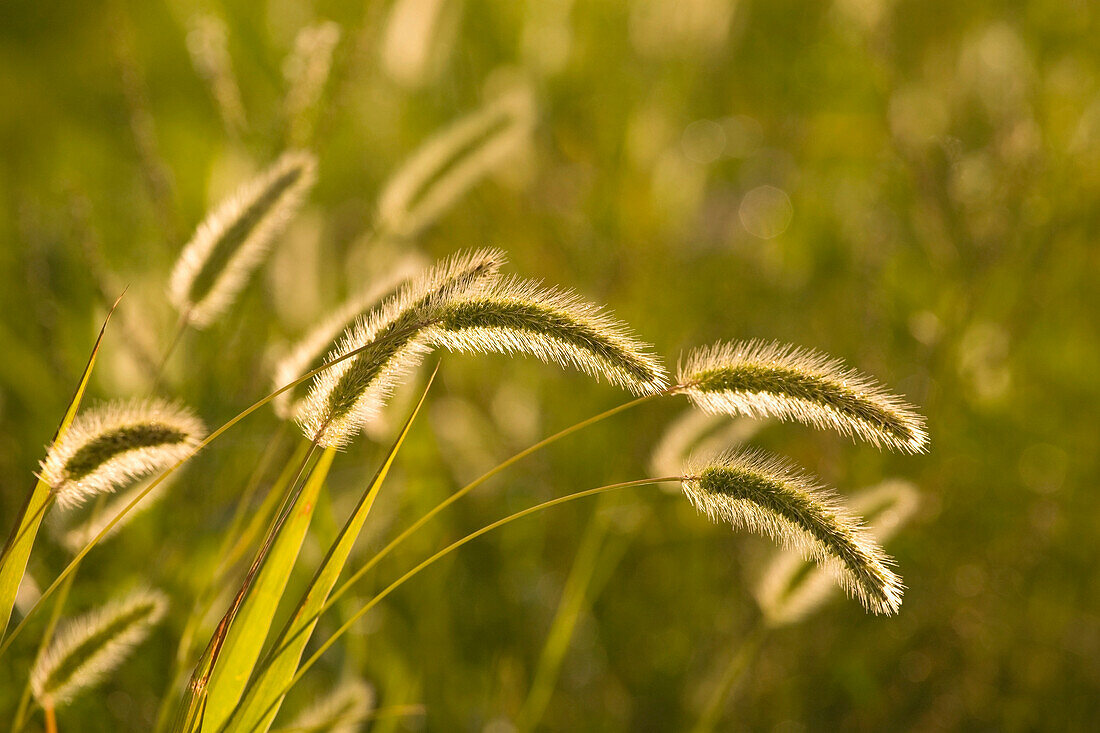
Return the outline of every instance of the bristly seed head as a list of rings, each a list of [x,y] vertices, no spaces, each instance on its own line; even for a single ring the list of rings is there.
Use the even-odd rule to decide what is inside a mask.
[[[801,554],[790,550],[780,550],[762,573],[754,592],[766,623],[773,628],[791,624],[806,618],[832,596],[836,588],[834,575],[826,570],[808,564]],[[884,544],[913,517],[920,503],[920,496],[916,488],[907,481],[890,480],[851,495],[847,503],[849,508],[864,518],[870,533],[878,543]]]
[[[666,370],[647,345],[635,340],[624,325],[574,294],[541,287],[539,283],[510,278],[494,282],[479,294],[459,299],[443,308],[431,341],[452,351],[532,354],[543,361],[574,367],[597,379],[601,376],[637,394],[656,394],[668,385]]]
[[[298,342],[276,365],[273,374],[273,383],[276,390],[296,380],[313,369],[322,365],[326,353],[345,330],[352,329],[358,320],[366,318],[385,298],[394,296],[400,287],[408,282],[414,275],[414,257],[400,261],[390,275],[377,285],[352,298],[327,317]],[[272,403],[277,415],[285,419],[296,417],[301,411],[303,400],[295,398],[296,389],[278,394]]]
[[[845,367],[840,362],[808,350],[771,343],[749,341],[734,343],[722,343],[692,351],[679,370],[676,392],[684,394],[700,409],[714,414],[723,413],[759,418],[769,416],[802,422],[820,428],[833,428],[844,434],[864,439],[875,445],[913,453],[927,450],[928,437],[923,418],[901,399],[887,392],[872,379]]]
[[[98,494],[111,491],[131,481],[167,468],[191,454],[205,435],[205,426],[191,411],[177,404],[157,400],[108,403],[80,414],[47,453],[41,465],[41,477],[51,488],[61,508],[71,508]]]
[[[208,215],[184,249],[171,274],[169,286],[169,299],[190,324],[200,328],[209,325],[228,308],[254,270],[266,256],[274,239],[297,210],[316,177],[316,162],[312,154],[302,151],[292,151],[286,153],[266,171],[243,186]]]
[[[728,521],[735,527],[766,534],[784,546],[799,550],[834,573],[846,592],[876,614],[895,614],[900,607],[903,590],[901,579],[888,567],[892,562],[858,520],[841,505],[836,496],[787,463],[753,450],[724,453],[710,459],[693,461],[686,470],[682,488],[691,503],[715,521]]]
[[[31,688],[35,697],[41,704],[55,706],[69,701],[80,692],[96,684],[119,665],[133,648],[144,640],[152,626],[163,616],[168,604],[164,594],[150,590],[139,590],[64,624],[51,646],[37,659],[31,675]]]
[[[429,270],[424,276],[404,286],[393,296],[346,332],[339,346],[329,354],[326,363],[360,349],[364,350],[317,375],[296,419],[308,437],[325,447],[346,445],[359,431],[364,423],[385,403],[395,386],[413,370],[431,350],[429,327],[438,319],[441,308],[457,298],[475,294],[495,277],[506,258],[498,249],[457,254]]]

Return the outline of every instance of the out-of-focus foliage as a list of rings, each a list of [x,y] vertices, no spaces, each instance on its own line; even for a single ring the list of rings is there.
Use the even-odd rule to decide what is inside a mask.
[[[925,456],[892,455],[792,425],[768,424],[754,441],[790,455],[842,490],[903,476],[922,490],[922,510],[889,544],[909,588],[899,617],[877,618],[838,598],[806,622],[771,633],[731,700],[728,720],[750,729],[1077,729],[1100,715],[1100,437],[1094,413],[1100,401],[1100,7],[1080,0],[996,3],[899,0],[769,1],[396,0],[361,2],[114,0],[104,3],[5,3],[0,21],[0,525],[10,526],[81,370],[107,304],[131,286],[105,340],[90,397],[143,396],[176,319],[165,294],[170,267],[207,209],[290,145],[312,147],[320,160],[315,192],[227,320],[185,336],[165,382],[212,426],[267,392],[272,364],[295,337],[410,251],[433,258],[487,243],[507,249],[518,271],[574,286],[588,298],[607,303],[672,363],[681,349],[725,338],[774,338],[829,352],[904,393],[928,417],[933,449]],[[760,622],[750,589],[769,559],[769,545],[710,523],[652,488],[602,503],[609,553],[580,615],[542,722],[547,730],[671,730],[691,726],[739,645]],[[597,504],[579,503],[480,540],[395,593],[294,689],[285,708],[291,715],[350,674],[371,681],[381,706],[423,701],[429,714],[374,725],[504,731],[522,708],[578,544]],[[615,404],[622,395],[580,377],[502,358],[449,357],[370,520],[360,559],[461,484],[540,436]],[[156,504],[83,562],[66,613],[89,609],[138,576],[186,610],[210,573],[236,497],[280,423],[265,409],[198,458]],[[515,509],[576,489],[645,475],[653,445],[682,405],[669,402],[602,424],[507,472],[417,535],[320,623],[325,635],[384,583],[445,542]],[[377,198],[389,175],[432,133],[520,82],[533,88],[539,120],[530,141],[413,242],[372,238]],[[146,730],[167,687],[183,616],[169,615],[134,659],[67,713],[85,731]],[[328,542],[370,476],[392,424],[337,461],[315,533]],[[0,664],[0,710],[14,709],[45,613]],[[28,570],[41,588],[68,562],[64,523],[45,525]],[[316,566],[324,542],[308,539],[303,558]]]

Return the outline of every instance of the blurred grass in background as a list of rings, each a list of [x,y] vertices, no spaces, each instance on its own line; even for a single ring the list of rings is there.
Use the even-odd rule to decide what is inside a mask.
[[[723,338],[777,338],[833,353],[908,396],[928,416],[934,445],[926,457],[894,456],[795,426],[767,425],[757,442],[788,454],[846,492],[895,476],[913,480],[925,495],[920,515],[889,544],[909,588],[900,617],[881,620],[840,599],[805,623],[772,634],[732,698],[726,724],[753,730],[1084,728],[1100,714],[1100,521],[1098,404],[1100,355],[1100,8],[1085,2],[982,3],[838,0],[834,2],[402,0],[394,2],[116,2],[8,3],[0,12],[0,477],[0,518],[9,526],[68,398],[109,299],[131,285],[92,386],[92,398],[146,394],[150,361],[165,347],[175,318],[163,295],[170,267],[206,209],[290,144],[309,145],[321,158],[318,188],[230,318],[185,338],[167,381],[214,426],[269,390],[270,365],[290,340],[409,251],[433,258],[488,243],[508,250],[515,271],[566,285],[607,304],[673,363],[681,349]],[[548,730],[673,730],[689,726],[758,617],[750,589],[771,550],[649,490],[611,500],[570,506],[481,540],[395,594],[293,692],[287,711],[301,707],[348,669],[374,683],[383,704],[424,702],[429,716],[385,724],[437,730],[503,730],[520,712],[577,548],[597,515],[604,548],[542,723]],[[196,460],[157,506],[87,558],[68,605],[72,614],[141,576],[174,598],[171,618],[109,684],[72,708],[82,731],[144,730],[163,692],[182,619],[206,574],[240,488],[279,424],[265,409]],[[408,441],[359,551],[364,555],[465,481],[534,439],[619,402],[617,391],[528,361],[447,357],[423,420]],[[376,197],[388,176],[429,134],[521,79],[534,87],[540,118],[532,141],[415,242],[370,241]],[[600,425],[507,472],[386,561],[361,596],[443,543],[510,511],[576,489],[644,475],[661,429],[684,406],[670,401]],[[342,31],[318,103],[285,96],[297,67],[286,62],[300,29],[330,20]],[[365,441],[337,463],[316,533],[332,533],[373,468],[380,446]],[[34,649],[25,640],[0,670],[0,709],[12,708]],[[68,559],[59,542],[42,541],[28,570],[43,587]]]

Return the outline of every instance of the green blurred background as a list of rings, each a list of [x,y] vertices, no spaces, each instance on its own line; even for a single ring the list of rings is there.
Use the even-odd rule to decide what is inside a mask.
[[[130,285],[91,387],[94,399],[144,395],[175,318],[163,295],[173,261],[208,208],[289,145],[305,144],[319,155],[319,182],[308,203],[227,319],[186,337],[169,370],[169,389],[216,426],[269,390],[272,360],[326,311],[410,252],[430,259],[488,243],[508,250],[512,271],[566,286],[609,306],[674,364],[683,349],[725,338],[773,338],[824,350],[877,377],[921,408],[933,434],[928,456],[895,456],[795,425],[766,425],[754,442],[790,456],[845,492],[894,476],[915,482],[924,497],[916,519],[889,543],[909,590],[898,618],[874,618],[839,596],[805,622],[771,633],[728,702],[722,728],[761,730],[1086,730],[1100,715],[1100,535],[1098,395],[1100,391],[1100,6],[1080,0],[997,3],[887,0],[641,0],[153,1],[4,3],[0,15],[0,516],[6,533],[79,374],[109,299]],[[709,523],[681,499],[650,487],[611,500],[576,503],[482,539],[402,588],[314,669],[286,704],[289,714],[349,673],[374,683],[382,705],[422,701],[428,713],[372,728],[510,731],[525,701],[577,548],[587,541],[600,553],[540,727],[549,730],[676,730],[691,727],[732,656],[760,622],[751,592],[772,545]],[[171,594],[175,612],[113,680],[62,713],[61,730],[146,730],[169,683],[168,670],[189,603],[208,573],[236,496],[280,424],[266,409],[220,440],[184,472],[161,502],[88,557],[66,609],[75,614],[141,578]],[[533,361],[449,356],[360,547],[361,558],[467,480],[534,440],[624,399],[613,389]],[[342,617],[426,553],[506,513],[568,491],[647,475],[652,448],[686,404],[668,399],[604,423],[519,465],[429,526],[337,609]],[[433,132],[517,82],[534,89],[539,119],[531,139],[414,242],[370,241],[376,196],[388,176]],[[338,461],[299,583],[374,468],[380,443],[364,439]],[[286,61],[300,29],[329,20],[342,31],[317,103],[287,101],[296,68]],[[12,708],[32,657],[38,620],[0,666],[0,711]],[[43,588],[68,561],[56,521],[44,530],[29,571]]]

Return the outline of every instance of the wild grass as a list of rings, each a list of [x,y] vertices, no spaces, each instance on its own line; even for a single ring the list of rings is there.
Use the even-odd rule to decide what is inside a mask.
[[[119,401],[88,410],[82,407],[99,341],[0,558],[0,610],[8,619],[44,514],[98,499],[65,541],[75,555],[0,644],[4,656],[52,600],[53,608],[15,721],[27,724],[32,695],[54,732],[60,705],[106,677],[167,611],[167,598],[144,590],[57,627],[78,568],[105,538],[141,520],[135,516],[179,469],[207,448],[232,450],[220,437],[268,403],[285,423],[252,474],[219,544],[221,563],[185,613],[188,604],[172,604],[181,634],[155,727],[156,731],[252,733],[276,727],[288,692],[361,618],[418,575],[487,533],[568,503],[648,486],[678,486],[690,503],[714,520],[771,537],[876,614],[897,614],[904,587],[880,545],[887,535],[880,503],[850,503],[783,459],[735,446],[752,438],[761,419],[773,417],[833,430],[909,454],[927,450],[925,422],[909,405],[868,378],[814,352],[759,342],[725,343],[691,351],[672,381],[659,352],[601,306],[573,291],[502,273],[507,263],[503,250],[488,248],[458,252],[419,272],[404,266],[376,282],[356,284],[353,296],[310,329],[272,369],[272,389],[209,434],[193,411],[165,398]],[[628,392],[629,399],[522,448],[430,507],[363,562],[353,553],[408,436],[452,353],[532,356]],[[389,582],[361,582],[429,522],[489,480],[542,449],[630,409],[682,395],[696,411],[679,418],[653,453],[653,474],[577,491],[558,485],[553,497],[491,520],[414,563]],[[168,299],[180,314],[177,332],[165,339],[162,370],[188,327],[203,328],[226,318],[314,184],[318,165],[309,152],[292,149],[207,214],[167,278]],[[393,239],[407,247],[476,184],[522,147],[537,123],[534,91],[515,86],[429,138],[381,188],[372,243]],[[394,390],[421,386],[420,396],[343,521],[322,534],[313,514],[328,498],[330,472],[370,420],[387,411]],[[582,548],[531,691],[516,721],[524,730],[538,727],[610,529],[596,522]],[[285,70],[291,91],[285,102],[289,137],[301,145],[308,140],[341,32],[328,23],[299,35]],[[377,711],[371,686],[352,675],[325,700],[296,718],[289,730],[350,730]],[[234,128],[246,125],[216,25],[206,21],[194,29],[190,47]],[[776,588],[757,592],[770,629],[803,617],[816,607],[820,593],[800,595],[797,576],[775,569]],[[214,471],[192,479],[225,498],[234,493]],[[339,626],[322,640],[313,637],[323,618],[340,602]],[[439,363],[424,383],[416,371],[434,353]],[[855,513],[860,507],[874,515],[868,527]],[[240,576],[235,563],[252,557]],[[318,543],[321,559],[304,549]]]

